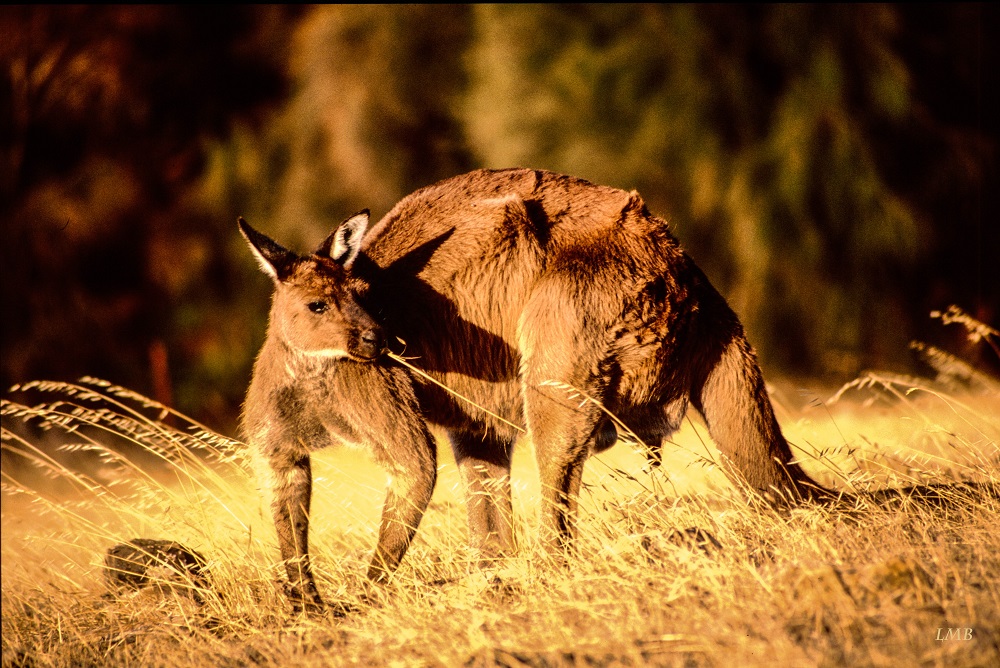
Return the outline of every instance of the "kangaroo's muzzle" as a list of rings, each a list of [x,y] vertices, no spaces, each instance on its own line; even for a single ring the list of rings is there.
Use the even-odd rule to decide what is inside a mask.
[[[385,337],[380,328],[372,327],[358,331],[351,337],[349,353],[352,357],[360,361],[373,361],[382,355],[385,350]]]

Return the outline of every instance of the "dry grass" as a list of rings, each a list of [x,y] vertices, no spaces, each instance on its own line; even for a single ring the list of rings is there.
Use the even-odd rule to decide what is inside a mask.
[[[289,665],[576,666],[660,665],[673,666],[983,666],[1000,664],[1000,396],[988,390],[968,392],[883,375],[859,380],[833,403],[815,401],[798,410],[775,393],[780,418],[810,472],[836,488],[859,490],[972,480],[991,484],[990,494],[957,486],[944,491],[945,503],[930,506],[904,501],[888,506],[862,501],[848,508],[804,507],[785,513],[749,511],[714,468],[708,434],[693,420],[676,436],[661,469],[649,471],[643,457],[622,444],[587,464],[577,554],[561,567],[546,563],[532,543],[539,490],[529,442],[520,444],[514,471],[515,506],[519,520],[520,554],[489,578],[469,568],[462,486],[447,447],[441,447],[439,486],[413,546],[392,584],[363,602],[365,566],[373,546],[386,477],[357,452],[320,451],[314,462],[313,554],[324,597],[358,607],[345,617],[292,615],[281,593],[276,540],[242,448],[136,395],[95,381],[21,388],[45,401],[36,407],[4,401],[2,545],[3,666],[284,666]],[[104,553],[114,544],[137,537],[177,540],[206,556],[213,590],[199,604],[179,585],[110,594],[102,576]],[[62,464],[75,452],[78,461],[100,459],[88,475]],[[56,459],[36,445],[49,439],[65,443]],[[690,527],[711,533],[718,545],[691,539]],[[48,432],[24,429],[24,419]]]

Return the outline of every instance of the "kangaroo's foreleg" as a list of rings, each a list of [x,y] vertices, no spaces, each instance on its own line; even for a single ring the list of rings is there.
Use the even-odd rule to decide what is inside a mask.
[[[467,431],[449,433],[458,466],[466,486],[470,543],[478,555],[481,566],[513,553],[515,549],[510,481],[512,442],[499,438],[491,432]]]
[[[281,554],[289,580],[287,595],[296,610],[322,608],[323,602],[317,589],[310,562],[308,546],[309,514],[312,485],[311,463],[308,452],[299,449],[291,450],[274,449],[266,454],[272,477],[272,510]]]
[[[410,441],[408,447],[399,441],[393,441],[389,450],[376,452],[376,461],[391,475],[384,504],[377,547],[367,574],[370,581],[378,583],[386,581],[399,565],[407,550],[431,498],[436,480],[436,450],[433,438],[424,428],[421,436]]]

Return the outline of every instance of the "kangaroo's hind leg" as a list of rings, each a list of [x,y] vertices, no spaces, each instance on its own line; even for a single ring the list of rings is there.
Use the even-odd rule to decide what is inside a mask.
[[[449,433],[456,460],[466,486],[470,541],[473,547],[478,553],[481,565],[485,565],[498,558],[509,555],[515,550],[510,480],[512,442],[501,438],[489,430],[455,431]]]
[[[607,446],[610,436],[602,406],[614,374],[612,369],[606,368],[608,324],[595,322],[592,318],[597,310],[575,302],[582,294],[572,286],[580,282],[573,276],[554,276],[538,287],[520,322],[521,377],[525,410],[530,437],[535,448],[543,496],[540,512],[542,539],[554,552],[569,545],[576,534],[575,520],[584,464],[597,445]]]
[[[599,408],[568,389],[571,383],[564,385],[536,385],[528,390],[526,402],[531,438],[534,444],[542,489],[542,505],[540,509],[542,540],[553,550],[568,547],[575,537],[578,499],[584,465],[592,450],[596,433],[601,428],[602,416]]]

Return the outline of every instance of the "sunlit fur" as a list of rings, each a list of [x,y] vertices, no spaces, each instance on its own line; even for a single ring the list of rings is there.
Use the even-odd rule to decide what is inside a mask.
[[[509,482],[511,451],[521,429],[533,440],[545,498],[541,509],[543,538],[555,547],[571,542],[583,464],[591,453],[614,444],[616,431],[609,414],[655,449],[678,427],[689,403],[703,414],[730,478],[754,500],[787,501],[824,493],[793,461],[773,412],[755,356],[736,315],[675,240],[664,221],[650,213],[639,195],[548,172],[515,169],[476,171],[438,183],[406,197],[360,240],[355,230],[368,219],[350,218],[309,258],[297,258],[250,228],[243,231],[266,264],[275,265],[275,294],[269,333],[248,394],[245,423],[251,442],[266,453],[282,484],[276,497],[275,520],[294,595],[309,604],[320,604],[308,566],[307,539],[310,486],[292,468],[308,473],[310,450],[338,441],[362,442],[393,475],[370,577],[381,580],[400,562],[433,489],[435,454],[428,423],[447,430],[467,488],[471,541],[486,563],[514,550]],[[386,337],[387,345],[440,384],[432,383],[387,359],[359,356],[359,331]],[[305,305],[321,297],[337,305],[318,319]]]

